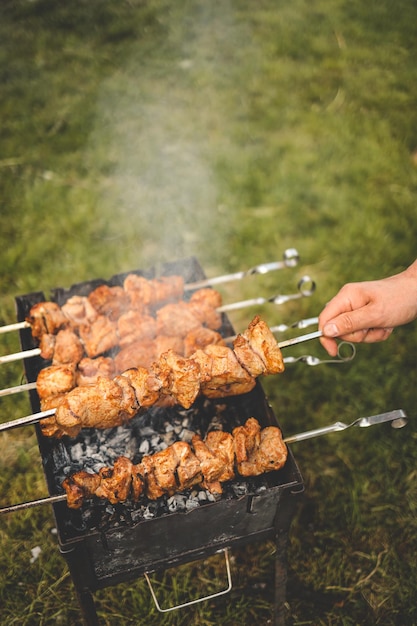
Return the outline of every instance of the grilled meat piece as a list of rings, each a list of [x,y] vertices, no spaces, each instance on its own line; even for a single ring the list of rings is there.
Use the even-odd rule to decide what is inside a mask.
[[[116,374],[114,360],[109,357],[99,356],[95,358],[84,357],[78,364],[76,372],[76,386],[83,386],[96,383],[99,377],[111,378]]]
[[[110,287],[107,285],[103,284],[92,291],[88,296],[88,301],[99,314],[107,316],[110,320],[115,321],[123,314],[129,310],[130,306],[130,300],[129,296],[121,286],[116,286]]]
[[[217,330],[221,327],[222,321],[222,316],[216,309],[221,306],[222,302],[221,294],[212,288],[204,288],[193,293],[188,303],[188,307],[195,317],[205,326],[213,330]]]
[[[155,500],[164,495],[164,490],[158,482],[155,473],[155,469],[153,455],[144,456],[140,464],[140,471],[144,479],[146,486],[146,494],[149,499]]]
[[[107,499],[110,503],[115,504],[127,500],[130,494],[132,481],[132,471],[133,465],[131,461],[125,457],[118,457],[115,461],[113,468],[106,467],[99,470],[99,474],[100,482],[95,491],[95,495],[101,498]]]
[[[61,308],[62,311],[69,320],[72,328],[77,328],[81,325],[90,324],[98,317],[98,313],[89,301],[87,297],[76,295],[68,299],[66,303]]]
[[[152,339],[144,339],[142,340],[136,341],[122,349],[115,355],[114,362],[115,370],[120,373],[127,369],[135,367],[144,367],[149,369],[152,364],[155,360],[155,341]]]
[[[100,475],[84,471],[80,471],[66,478],[62,483],[67,495],[67,503],[70,508],[76,509],[81,507],[84,499],[86,498],[90,498],[96,494],[96,490],[99,488],[101,481]]]
[[[141,311],[149,311],[170,302],[174,302],[183,298],[184,288],[184,279],[180,276],[166,276],[149,280],[141,276],[134,274],[130,274],[125,278],[123,286],[124,290],[128,293],[132,308]]]
[[[204,480],[203,482],[203,486],[211,491],[211,486],[216,485],[215,493],[219,493],[216,482],[219,482],[219,478],[224,470],[224,461],[220,458],[215,456],[210,450],[200,436],[196,434],[192,439],[192,445],[196,456],[200,463],[201,471]]]
[[[31,326],[32,336],[39,341],[44,333],[54,334],[59,330],[68,326],[70,322],[59,306],[59,305],[53,302],[41,302],[34,305],[25,319]]]
[[[194,435],[192,439],[192,445],[196,455],[200,462],[202,472],[204,479],[203,486],[208,489],[211,493],[219,495],[222,493],[221,483],[234,478],[234,441],[231,434],[221,431],[210,431],[204,442],[199,435]]]
[[[233,436],[235,444],[235,452],[237,467],[239,474],[243,476],[255,476],[271,470],[278,469],[285,463],[287,452],[286,446],[282,440],[281,432],[275,427],[267,427],[261,431],[259,424],[254,418],[250,418],[244,426],[237,427],[233,431]]]
[[[233,350],[239,362],[252,376],[257,377],[264,373],[265,369],[265,365],[264,362],[258,354],[253,351],[248,340],[242,335],[238,335],[234,341],[233,346]]]
[[[254,461],[256,466],[257,474],[258,475],[268,471],[280,469],[285,462],[287,457],[287,449],[285,444],[282,439],[281,433],[278,428],[270,426],[272,427],[267,427],[261,431],[261,439],[259,447],[254,456]],[[254,472],[252,475],[256,475]]]
[[[236,460],[238,471],[241,475],[244,464],[249,462],[250,457],[259,446],[260,442],[260,425],[254,418],[250,418],[245,424],[244,426],[240,426],[234,429],[232,433],[234,440],[234,447]]]
[[[133,388],[140,408],[148,408],[156,403],[160,396],[160,392],[162,384],[160,380],[152,371],[149,371],[145,368],[140,367],[136,368],[131,368],[123,372],[120,376],[125,377]]]
[[[234,353],[231,349],[225,346],[217,345],[209,345],[204,349],[204,353],[212,359],[210,378],[201,384],[201,390],[204,395],[208,397],[215,398],[246,393],[252,390],[257,381],[241,366]]]
[[[41,339],[40,343],[41,357],[48,360],[52,360],[53,364],[71,364],[76,365],[84,357],[84,346],[76,333],[70,327],[59,331],[55,334],[44,334]]]
[[[191,310],[188,303],[184,301],[168,304],[161,308],[156,312],[157,330],[157,335],[167,335],[180,337],[184,338],[189,332],[201,326],[201,322],[200,321]]]
[[[233,479],[235,475],[234,468],[234,440],[232,434],[219,430],[209,431],[206,437],[206,443],[207,447],[213,455],[221,459],[223,464],[222,471],[217,478],[219,481],[224,482]]]
[[[138,341],[154,339],[156,336],[156,320],[153,316],[143,314],[135,310],[131,310],[121,315],[117,322],[117,331],[119,338],[119,346],[123,348],[133,343]]]
[[[194,485],[200,483],[202,479],[202,473],[200,464],[198,459],[192,450],[189,444],[185,442],[179,441],[172,444],[172,447],[177,455],[178,463],[176,470],[177,480],[177,489],[182,490],[190,488]]]
[[[197,458],[193,453],[190,445],[185,442],[177,441],[164,450],[148,456],[144,456],[139,466],[139,470],[144,472],[143,476],[146,484],[146,494],[149,499],[154,500],[165,494],[171,495],[180,490],[187,489],[201,481],[201,469],[200,464]]]
[[[117,376],[113,379],[99,377],[96,384],[92,385],[74,388],[72,394],[67,394],[57,407],[56,416],[57,424],[71,435],[78,433],[81,427],[107,428],[124,424],[137,413],[139,407],[134,390],[126,377]]]
[[[91,325],[81,325],[79,328],[79,332],[80,338],[84,345],[86,354],[88,357],[93,358],[105,353],[118,345],[119,338],[117,332],[117,325],[104,315],[99,315]]]
[[[152,339],[147,339],[136,341],[122,349],[118,352],[114,358],[115,367],[116,371],[121,372],[128,368],[137,367],[144,367],[149,369],[154,362],[158,360],[163,353],[171,349],[181,355],[183,351],[183,343],[182,339],[178,337],[159,336]]]
[[[41,370],[38,375],[36,386],[38,395],[41,400],[51,396],[55,396],[66,393],[73,389],[75,386],[75,374],[74,367],[63,364],[61,365],[52,365]]]
[[[179,460],[173,446],[169,446],[164,450],[158,452],[152,455],[153,473],[157,483],[164,493],[171,495],[177,491],[177,483],[175,474]]]
[[[160,308],[156,313],[157,323],[157,334],[168,335],[173,335],[184,338],[189,333],[203,326],[216,330],[221,327],[222,320],[221,316],[216,309],[221,303],[221,298],[220,294],[212,289],[203,289],[194,293],[191,297],[189,301],[182,301],[168,304]]]
[[[225,345],[225,342],[222,336],[216,331],[206,327],[200,326],[188,332],[183,341],[183,356],[190,357],[196,350],[203,349],[209,345]]]
[[[44,333],[41,338],[39,343],[40,355],[43,359],[52,361],[54,356],[54,352],[56,340],[56,335],[51,334],[47,333]]]
[[[191,359],[187,359],[177,354],[173,350],[169,350],[162,354],[158,362],[154,364],[153,369],[156,376],[162,381],[161,393],[174,396],[177,402],[186,409],[192,405],[200,391],[200,369],[197,363]]]
[[[242,364],[246,367],[245,352],[246,348],[243,350],[242,338],[247,341],[247,347],[251,349],[260,359],[265,367],[261,373],[265,375],[273,375],[284,371],[284,364],[282,354],[274,336],[267,325],[259,316],[255,316],[244,333],[236,338],[234,345],[234,349],[239,360],[241,359]]]

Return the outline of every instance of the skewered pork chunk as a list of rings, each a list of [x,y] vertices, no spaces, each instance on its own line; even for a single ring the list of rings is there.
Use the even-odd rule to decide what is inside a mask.
[[[118,352],[114,359],[115,369],[118,373],[132,367],[141,367],[150,368],[153,363],[158,360],[163,353],[171,349],[180,354],[183,354],[183,343],[182,339],[178,337],[159,336],[152,339],[136,341]]]
[[[57,408],[57,424],[71,436],[79,432],[81,423],[85,427],[108,428],[126,423],[140,409],[134,390],[126,377],[117,376],[113,379],[98,378],[97,384],[74,388],[71,393],[67,394]]]
[[[189,357],[198,349],[202,349],[212,344],[226,345],[222,336],[216,331],[206,327],[201,326],[192,330],[185,336],[183,344],[184,344],[183,352],[184,356]]]
[[[44,333],[41,338],[39,343],[40,355],[43,359],[52,361],[54,356],[54,352],[56,341],[56,335],[51,334],[47,333]]]
[[[219,495],[222,493],[221,483],[234,478],[234,441],[231,434],[220,431],[210,431],[204,442],[198,435],[194,435],[192,439],[192,443],[195,453],[201,464],[201,469],[204,479],[203,486],[208,489],[211,493]]]
[[[76,509],[81,507],[86,493],[95,494],[96,491],[100,486],[102,480],[100,474],[93,474],[82,470],[65,479],[62,483],[67,495],[67,501],[68,507]]]
[[[264,365],[263,371],[261,373],[265,375],[273,375],[284,371],[284,364],[282,354],[274,336],[266,324],[259,316],[256,315],[245,331],[237,337],[234,343],[234,348],[238,357],[241,355],[243,366],[249,368],[249,365],[245,359],[246,353],[243,349],[241,336],[248,343],[247,347],[251,349],[253,353],[260,358]],[[236,351],[236,344],[240,347]],[[253,359],[247,359],[253,363]]]
[[[120,502],[124,502],[130,495],[132,479],[132,471],[133,465],[131,461],[125,457],[118,457],[115,462],[113,468],[105,467],[99,470],[100,485],[95,489],[95,495],[101,498],[106,499],[113,504]]]
[[[201,468],[198,459],[191,449],[190,445],[185,442],[179,441],[172,444],[178,459],[178,463],[176,471],[178,481],[177,486],[178,490],[182,490],[187,489],[201,482],[202,478]]]
[[[243,476],[254,476],[259,475],[267,471],[280,468],[287,455],[287,450],[280,433],[275,427],[267,427],[261,431],[259,424],[254,418],[250,418],[244,426],[237,427],[232,432],[235,444],[235,454],[238,473]]]
[[[192,451],[190,445],[185,442],[177,441],[164,450],[148,456],[144,456],[140,465],[143,469],[148,498],[154,500],[165,494],[171,495],[178,491],[189,488],[196,484],[201,482],[201,469],[199,461]]]
[[[134,367],[144,367],[148,369],[155,360],[155,342],[151,339],[145,339],[136,341],[122,349],[115,355],[114,362],[115,370],[120,373],[127,369]]]
[[[102,354],[117,346],[119,339],[117,333],[117,327],[115,323],[110,320],[107,316],[101,315],[90,325],[81,325],[79,328],[79,332],[80,338],[84,345],[87,356],[93,358]]]
[[[193,314],[200,322],[202,324],[210,329],[217,330],[221,327],[222,321],[222,316],[216,309],[222,305],[222,298],[220,293],[211,288],[204,288],[193,293],[188,303],[189,308]]]
[[[179,302],[168,304],[161,308],[156,312],[157,330],[157,335],[169,335],[173,336],[184,337],[191,331],[201,326],[201,322],[200,321],[191,310],[187,302],[182,301]]]
[[[77,334],[70,328],[60,330],[57,334],[44,334],[40,341],[41,357],[48,360],[52,360],[52,364],[68,364],[77,365],[84,355],[84,348],[82,343]]]
[[[159,484],[156,477],[155,472],[155,468],[153,456],[154,455],[144,456],[140,465],[140,470],[143,476],[146,487],[146,494],[150,500],[155,500],[164,495],[164,490]]]
[[[217,398],[229,395],[238,395],[251,391],[255,385],[256,381],[239,363],[233,350],[225,346],[217,345],[209,345],[204,349],[204,353],[212,360],[211,375],[207,382],[203,382],[201,386],[201,390],[204,395],[211,398]]]
[[[261,439],[259,447],[254,456],[255,463],[258,475],[271,470],[279,469],[285,462],[287,455],[287,450],[282,438],[281,434],[275,427],[267,427],[261,431]]]
[[[36,304],[31,308],[26,320],[31,326],[33,337],[39,340],[44,333],[54,334],[59,330],[68,326],[69,325],[69,321],[59,306],[59,305],[53,302],[41,302]]]
[[[218,480],[224,469],[224,463],[222,459],[214,455],[200,436],[196,434],[192,438],[191,442],[196,456],[200,463],[201,470],[205,486]]]
[[[206,444],[211,453],[221,459],[223,464],[222,471],[218,477],[219,481],[224,482],[234,478],[235,474],[234,469],[234,440],[232,434],[219,430],[213,430],[208,433],[206,437]]]
[[[36,388],[40,399],[42,400],[48,397],[55,396],[69,392],[75,385],[75,376],[74,367],[63,364],[61,365],[52,365],[41,370],[37,378]]]
[[[128,293],[132,308],[137,310],[146,312],[152,309],[154,309],[167,303],[179,300],[183,297],[184,289],[184,279],[180,276],[167,276],[149,280],[141,276],[134,274],[130,274],[125,278],[123,286],[124,290]]]
[[[221,306],[221,298],[220,294],[212,289],[203,289],[194,293],[191,297],[189,301],[182,301],[168,304],[162,307],[156,312],[157,326],[157,334],[185,337],[190,332],[203,326],[216,330],[220,329],[222,321],[221,314],[216,311],[216,307]]]
[[[89,301],[87,297],[76,295],[68,299],[66,303],[61,308],[63,313],[70,321],[72,327],[78,327],[81,325],[90,324],[98,317],[98,313]]]
[[[97,381],[99,376],[107,378],[112,378],[116,373],[114,360],[109,357],[100,356],[93,359],[85,356],[78,364],[76,372],[76,386],[82,386],[90,384],[95,384]]]
[[[250,418],[245,424],[244,426],[239,426],[232,431],[234,442],[234,449],[238,472],[243,475],[241,471],[245,469],[245,463],[249,468],[250,466],[249,460],[258,448],[260,443],[260,426],[256,419]]]
[[[154,317],[140,313],[134,310],[131,310],[121,315],[117,322],[117,331],[119,338],[119,346],[123,348],[137,341],[153,339],[156,337],[156,321]]]
[[[138,403],[141,408],[148,408],[154,405],[160,397],[160,392],[162,384],[159,378],[153,372],[141,367],[136,368],[131,368],[123,372],[120,376],[124,377],[127,379],[134,390]]]
[[[101,315],[107,316],[110,320],[115,321],[123,314],[129,310],[130,304],[130,300],[129,296],[121,286],[116,286],[110,287],[107,285],[103,284],[92,291],[88,296],[88,300],[95,310]]]
[[[197,363],[191,359],[187,359],[177,354],[173,350],[169,350],[162,354],[159,360],[153,367],[155,374],[162,383],[161,390],[162,394],[173,396],[179,404],[185,408],[189,408],[194,402],[200,391],[200,369]]]

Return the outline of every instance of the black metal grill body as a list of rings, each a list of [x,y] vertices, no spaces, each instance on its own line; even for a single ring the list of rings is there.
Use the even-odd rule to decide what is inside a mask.
[[[229,499],[225,498],[206,504],[187,513],[174,513],[133,523],[108,522],[104,528],[89,529],[83,525],[79,511],[70,510],[63,501],[53,505],[61,553],[67,561],[78,596],[85,623],[92,626],[98,624],[91,593],[99,589],[135,579],[144,574],[207,557],[225,548],[260,540],[273,539],[277,542],[277,555],[275,589],[275,618],[277,626],[283,624],[286,573],[285,562],[286,538],[303,486],[302,477],[290,450],[287,461],[281,470],[270,473],[263,477],[267,487],[260,493],[250,493],[238,498]],[[262,426],[277,425],[277,421],[258,380],[255,388],[250,393],[225,399],[244,424],[248,417],[256,417]],[[37,437],[50,496],[59,493],[56,482],[57,464],[62,453],[62,446],[71,447],[71,440],[66,438],[62,441],[42,436],[40,426],[36,425]],[[156,268],[134,272],[149,278],[159,275],[182,275],[186,283],[204,279],[204,274],[196,259],[191,258],[179,262],[164,264],[157,272]],[[68,289],[54,289],[49,298],[61,305],[72,295],[87,295],[100,284],[121,285],[127,273],[117,275],[108,280],[99,279],[74,285]],[[47,299],[41,291],[16,298],[17,318],[22,322],[33,305]],[[25,371],[29,382],[35,381],[40,370],[49,364],[40,358],[25,359]],[[35,348],[30,329],[21,330],[22,350]],[[233,327],[224,315],[222,332],[225,336],[234,335]],[[29,394],[33,411],[40,411],[39,399],[35,390]]]

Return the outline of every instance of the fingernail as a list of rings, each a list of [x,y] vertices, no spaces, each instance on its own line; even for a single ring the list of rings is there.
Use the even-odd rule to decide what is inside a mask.
[[[328,323],[330,324],[326,324],[323,328],[323,334],[328,337],[336,337],[339,335],[339,331],[337,326],[333,323]]]

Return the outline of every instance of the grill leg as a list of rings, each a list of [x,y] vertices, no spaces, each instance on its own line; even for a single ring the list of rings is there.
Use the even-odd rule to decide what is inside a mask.
[[[76,589],[76,592],[81,611],[81,613],[85,626],[99,626],[99,623],[94,600],[92,593],[87,589],[79,590],[81,589]]]
[[[288,536],[287,532],[277,532],[275,539],[276,545],[275,573],[274,610],[274,626],[285,626],[286,620],[286,606],[285,608],[286,598],[287,570],[286,563],[286,555]]]
[[[83,542],[66,550],[60,547],[60,551],[66,561],[70,571],[77,598],[79,604],[84,626],[99,626],[98,616],[96,611],[94,599],[91,589],[97,589],[96,584],[96,579],[90,559],[89,560]]]

